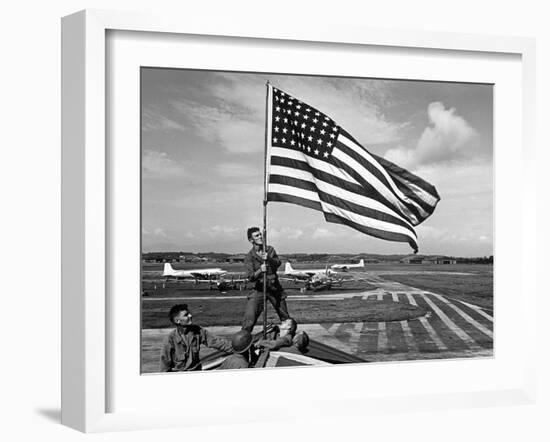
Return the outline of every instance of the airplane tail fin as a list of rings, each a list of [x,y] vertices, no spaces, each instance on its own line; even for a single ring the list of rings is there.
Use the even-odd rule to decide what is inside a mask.
[[[285,267],[285,274],[289,274],[293,272],[293,269],[290,263],[291,262],[286,262]]]
[[[364,267],[364,261],[362,258],[359,263],[359,265],[360,267]]]
[[[173,274],[174,273],[174,269],[172,267],[170,263],[165,263],[164,266],[164,270],[163,275],[165,276],[169,276]]]

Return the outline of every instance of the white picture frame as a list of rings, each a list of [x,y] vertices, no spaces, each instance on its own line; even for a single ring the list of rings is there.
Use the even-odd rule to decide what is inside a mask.
[[[380,49],[400,48],[404,51],[418,49],[474,54],[481,59],[488,54],[505,54],[519,58],[521,65],[521,90],[520,153],[525,173],[534,160],[535,48],[533,39],[406,31],[401,32],[340,26],[297,27],[266,22],[213,22],[203,16],[184,23],[176,16],[90,10],[64,17],[62,24],[62,121],[62,359],[62,423],[83,432],[94,432],[209,424],[208,411],[199,407],[192,412],[163,409],[156,403],[148,409],[110,411],[109,392],[114,388],[109,375],[109,366],[113,357],[109,342],[112,323],[109,294],[112,289],[110,269],[111,216],[113,199],[110,194],[109,141],[105,125],[110,113],[107,107],[110,80],[106,76],[107,56],[117,56],[107,51],[108,32],[152,32],[163,35],[217,36],[221,38],[264,39],[275,41],[374,46]],[[382,409],[390,413],[411,409],[433,409],[534,402],[536,361],[533,352],[535,323],[526,319],[525,313],[536,301],[535,272],[527,267],[527,256],[536,256],[535,227],[534,176],[524,173],[524,186],[521,191],[520,232],[515,244],[522,263],[522,279],[517,282],[524,314],[520,319],[524,327],[525,347],[521,353],[521,364],[507,384],[482,388],[478,386],[453,392],[438,391],[438,386],[424,394],[416,393],[375,392],[376,402],[360,391],[354,396],[335,391],[322,398],[309,395],[309,408],[299,410],[301,417],[324,416],[323,405],[337,402],[339,414],[365,414]],[[265,421],[297,417],[292,411],[281,407],[276,412],[260,408],[243,416],[240,421]],[[232,376],[237,386],[244,380],[235,373],[215,374],[222,385]],[[247,373],[257,384],[275,374],[265,373]],[[348,377],[360,376],[361,366],[344,368]],[[244,399],[235,399],[234,410],[246,410],[248,405]],[[216,415],[220,422],[236,422],[220,410]],[[407,363],[407,370],[417,373],[423,368]],[[165,376],[166,382],[175,382],[176,376]],[[283,376],[287,382],[290,375],[287,370]],[[392,372],[391,366],[386,365],[384,371]],[[500,358],[497,344],[495,359]],[[501,141],[496,137],[495,146]]]

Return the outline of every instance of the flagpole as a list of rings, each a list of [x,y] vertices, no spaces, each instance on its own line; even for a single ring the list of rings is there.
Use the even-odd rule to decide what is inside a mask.
[[[268,130],[269,110],[270,84],[268,80],[266,83],[266,94],[265,127],[265,137],[264,160],[264,187],[263,210],[263,252],[266,253],[267,247],[267,182],[268,178],[267,171],[269,132]],[[263,338],[266,339],[267,319],[267,268],[263,275]],[[267,259],[264,259],[263,263],[267,266]]]

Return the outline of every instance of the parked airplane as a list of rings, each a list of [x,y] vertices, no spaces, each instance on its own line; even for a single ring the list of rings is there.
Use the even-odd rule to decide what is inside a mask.
[[[304,287],[300,290],[303,292],[310,289],[316,290],[329,289],[331,288],[332,284],[339,284],[343,282],[343,279],[334,277],[337,273],[329,268],[327,264],[326,269],[293,269],[290,263],[288,261],[285,265],[284,275],[282,279],[290,280],[296,283],[299,282],[304,284]]]
[[[361,259],[358,264],[335,264],[331,266],[332,271],[333,270],[337,270],[348,271],[348,269],[353,268],[363,268],[364,266],[364,261],[365,260]]]
[[[172,268],[171,264],[165,262],[163,276],[167,280],[171,278],[185,282],[192,282],[197,284],[202,283],[208,283],[211,290],[215,285],[219,291],[224,292],[231,290],[242,290],[246,288],[247,279],[246,279],[241,276],[229,275],[227,271],[220,268],[211,268],[184,270],[176,270]]]
[[[291,281],[304,284],[304,285],[299,291],[304,292],[311,289],[315,291],[326,289],[330,289],[333,285],[337,285],[340,287],[346,283],[352,283],[365,280],[363,278],[345,277],[339,276],[338,272],[331,270],[327,264],[326,269],[293,269],[290,263],[288,261],[285,265],[284,275],[280,279]]]
[[[170,278],[181,279],[196,280],[194,281],[202,280],[217,279],[228,272],[220,268],[209,268],[199,269],[181,270],[177,270],[173,269],[170,263],[165,263],[164,266],[163,277]]]
[[[316,275],[327,276],[335,275],[337,273],[329,269],[327,264],[326,269],[293,269],[290,263],[288,261],[285,265],[284,276],[292,276],[298,279],[306,280],[311,278]]]

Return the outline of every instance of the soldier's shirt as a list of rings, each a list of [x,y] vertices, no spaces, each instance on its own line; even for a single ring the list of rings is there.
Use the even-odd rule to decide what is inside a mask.
[[[262,259],[256,252],[253,246],[244,259],[244,263],[246,270],[246,275],[248,280],[256,283],[254,288],[258,291],[263,291],[263,278],[261,274],[259,276],[255,276],[255,274],[260,268],[263,263]],[[267,269],[268,286],[272,286],[272,291],[280,291],[282,288],[279,283],[277,275],[277,270],[280,266],[281,262],[275,250],[272,246],[267,246],[266,250],[267,256],[266,265]]]
[[[249,368],[249,362],[242,354],[234,353],[227,357],[224,361],[220,367],[220,369],[238,369]]]
[[[210,348],[220,350],[226,353],[232,353],[232,348],[230,342],[214,335],[198,325],[192,325],[183,330],[176,328],[165,338],[161,349],[160,364],[160,371],[164,372],[173,371],[189,371],[201,369],[199,353],[201,345]]]

